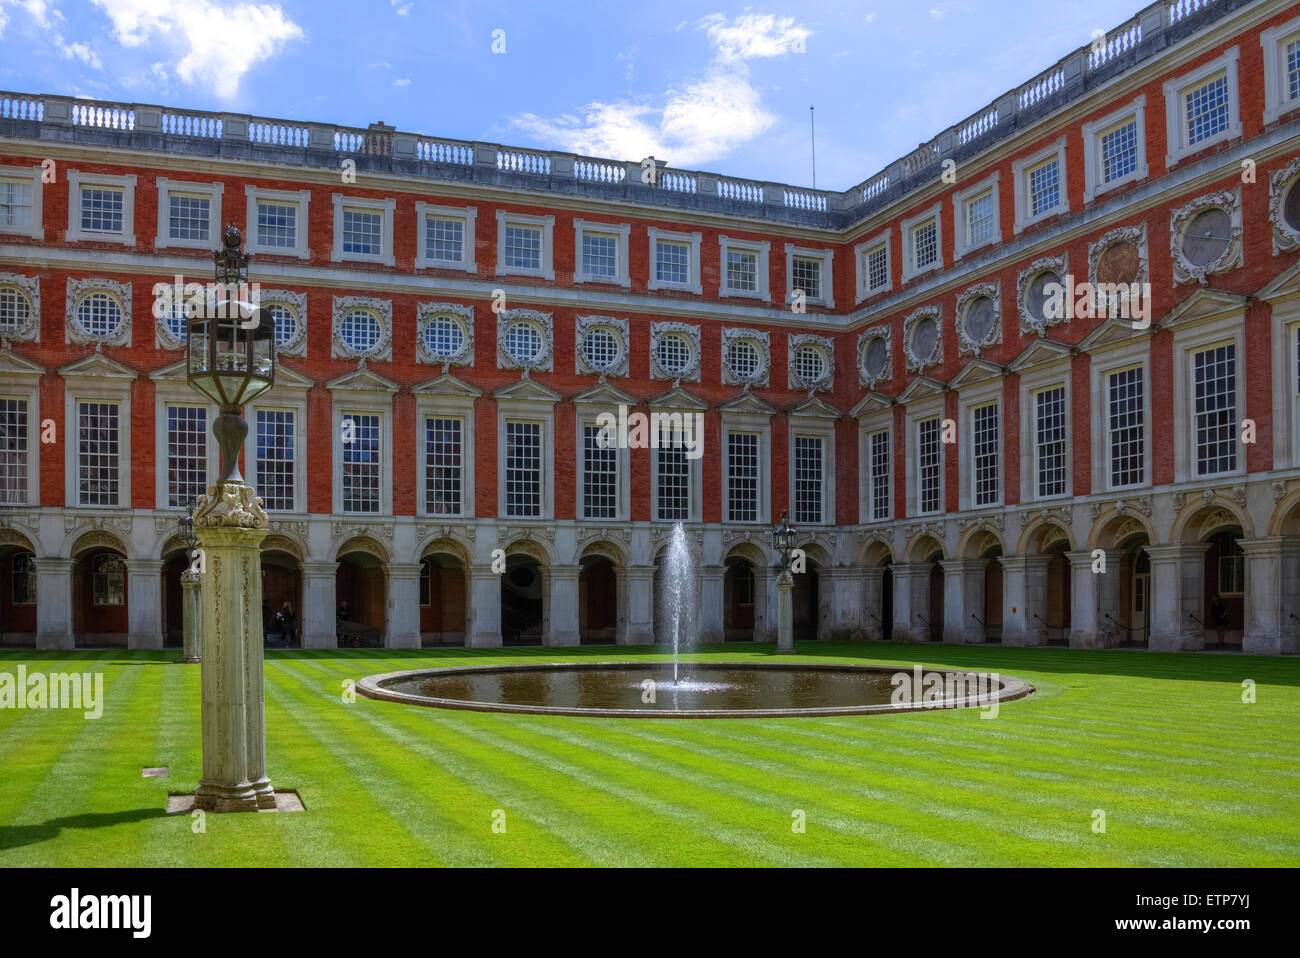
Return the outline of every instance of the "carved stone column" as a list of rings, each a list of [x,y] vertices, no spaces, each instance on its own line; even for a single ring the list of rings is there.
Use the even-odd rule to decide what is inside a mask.
[[[200,574],[187,568],[181,575],[183,634],[183,663],[200,663],[201,657],[202,602],[200,584]]]

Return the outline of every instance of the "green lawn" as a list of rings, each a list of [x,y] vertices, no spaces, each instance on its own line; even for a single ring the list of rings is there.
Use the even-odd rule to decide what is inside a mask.
[[[199,667],[179,664],[179,651],[0,652],[0,671],[105,671],[106,702],[102,718],[89,722],[77,711],[0,710],[0,865],[140,866],[205,865],[1295,865],[1300,856],[1300,660],[1236,656],[872,644],[801,644],[806,660],[975,668],[1019,676],[1037,686],[1037,695],[1004,705],[992,721],[971,710],[784,720],[606,720],[444,711],[359,699],[344,705],[341,682],[378,672],[450,664],[621,658],[662,653],[628,648],[268,652],[266,667],[267,761],[274,786],[299,791],[306,813],[206,816],[206,833],[194,834],[189,817],[163,815],[166,792],[194,791],[200,772]],[[764,659],[772,647],[737,645],[701,650],[700,658]],[[170,778],[142,779],[141,768],[170,765]],[[1242,704],[1242,680],[1257,682],[1257,702]],[[1093,833],[1094,809],[1106,812],[1106,834]],[[791,830],[794,809],[806,812],[806,833]],[[505,834],[493,833],[493,812],[505,811]]]

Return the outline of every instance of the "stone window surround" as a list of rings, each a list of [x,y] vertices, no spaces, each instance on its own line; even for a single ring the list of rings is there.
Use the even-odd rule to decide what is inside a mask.
[[[1300,16],[1287,22],[1262,30],[1260,37],[1264,60],[1265,106],[1262,119],[1265,124],[1270,123],[1300,108],[1300,100],[1284,99],[1284,93],[1289,93],[1284,84],[1287,64],[1284,50],[1289,43],[1300,39]]]
[[[686,459],[689,470],[689,500],[688,517],[684,522],[700,522],[702,515],[702,481],[703,475],[702,458]],[[651,448],[651,507],[650,514],[653,522],[667,522],[657,518],[659,498],[658,491],[659,465],[659,448]],[[678,413],[684,417],[693,415],[701,410],[687,406],[675,406],[670,404],[650,406],[646,413],[651,414],[656,412],[665,414]],[[697,436],[695,441],[702,441],[702,437]]]
[[[1215,144],[1242,136],[1237,69],[1240,48],[1234,45],[1218,57],[1177,78],[1167,81],[1163,85],[1166,110],[1166,134],[1167,140],[1166,169],[1170,169],[1187,158]],[[1221,72],[1226,74],[1228,91],[1228,124],[1225,130],[1195,144],[1187,144],[1187,136],[1184,93],[1190,88],[1202,84]]]
[[[769,277],[769,256],[771,243],[767,240],[746,240],[719,234],[719,280],[718,297],[723,298],[739,298],[756,299],[766,302],[770,300]],[[727,284],[727,253],[733,248],[738,251],[751,252],[757,254],[755,283],[756,289],[752,291],[731,289]]]
[[[134,193],[137,182],[136,174],[120,175],[96,174],[85,173],[69,168],[64,174],[68,185],[68,228],[65,236],[66,242],[79,242],[83,241],[117,243],[127,246],[134,246],[136,242],[134,226]],[[82,186],[107,186],[122,189],[122,230],[114,233],[86,231],[81,230],[81,190]]]
[[[477,210],[475,206],[451,207],[434,205],[418,200],[415,204],[416,222],[416,254],[414,264],[415,269],[425,268],[457,270],[473,274],[477,272],[475,235]],[[442,260],[433,260],[426,257],[426,220],[431,217],[436,218],[459,219],[463,222],[462,241],[462,257],[459,263]]]
[[[859,303],[868,297],[892,290],[892,239],[893,227],[891,226],[882,232],[854,246],[856,273],[856,302]],[[869,254],[883,246],[886,254],[886,280],[883,286],[873,288],[869,286],[869,275],[868,264]]]
[[[27,404],[27,489],[25,499],[21,505],[34,506],[40,504],[40,439],[41,427],[40,404],[40,373],[17,373],[6,371],[3,384],[0,388],[0,398],[24,400]],[[20,503],[6,503],[11,507]]]
[[[941,213],[942,209],[942,199],[931,206],[902,221],[900,225],[900,233],[902,241],[902,282],[906,283],[926,273],[944,268]],[[913,262],[914,250],[913,233],[932,218],[934,222],[936,231],[936,262],[918,269]]]
[[[586,519],[583,514],[586,471],[583,437],[583,428],[588,425],[597,426],[597,417],[601,414],[615,411],[602,403],[578,402],[575,416],[576,470],[574,515],[578,523],[627,522],[630,518],[630,449],[615,445],[616,479],[616,498],[615,519]]]
[[[555,420],[554,403],[548,400],[516,399],[502,398],[497,400],[497,514],[502,522],[554,520],[554,487],[555,465],[554,452]],[[510,516],[506,510],[507,485],[506,476],[506,425],[507,421],[541,423],[541,470],[540,483],[541,493],[540,514],[535,517]]]
[[[332,513],[339,516],[376,517],[392,515],[393,459],[393,407],[391,394],[384,390],[361,390],[345,388],[327,387],[331,390],[332,460],[338,466],[333,470],[332,485]],[[343,460],[342,423],[350,414],[375,415],[380,416],[380,433],[381,453],[379,495],[379,507],[377,512],[345,512],[343,508]]]
[[[306,515],[308,511],[305,499],[307,484],[307,471],[305,438],[307,417],[305,393],[307,387],[288,387],[278,381],[276,387],[256,399],[247,412],[249,428],[249,450],[245,455],[245,471],[249,483],[257,487],[256,414],[258,410],[292,412],[294,416],[295,439],[294,480],[294,510],[266,510],[274,515]],[[302,393],[300,397],[291,398],[279,391],[293,388]]]
[[[999,376],[960,390],[958,421],[958,449],[965,443],[967,452],[959,457],[959,510],[1000,508],[1005,505],[1006,469],[1006,420],[1004,400],[1003,379]],[[974,465],[975,448],[974,437],[974,408],[997,404],[999,411],[997,418],[999,423],[997,452],[998,474],[998,493],[993,503],[975,504],[975,489],[976,479]]]
[[[823,443],[821,523],[802,523],[819,527],[836,525],[835,475],[836,471],[835,432],[835,421],[814,417],[790,415],[787,437],[788,447],[788,468],[787,483],[789,507],[793,517],[795,501],[795,470],[796,466],[795,443],[796,436],[820,438]]]
[[[1084,203],[1090,203],[1106,192],[1132,182],[1145,180],[1149,174],[1146,143],[1145,110],[1146,97],[1144,93],[1130,103],[1096,120],[1084,123],[1081,129],[1085,167],[1085,182]],[[1108,182],[1103,182],[1103,165],[1101,153],[1103,135],[1126,123],[1131,118],[1136,124],[1136,147],[1137,157],[1135,169],[1129,173]]]
[[[942,441],[942,421],[946,416],[944,397],[940,395],[907,406],[905,417],[906,441],[906,517],[943,515],[946,507],[946,470],[947,454],[946,445]],[[936,417],[940,419],[939,509],[923,513],[919,511],[920,493],[920,483],[918,422]]]
[[[1019,455],[1020,467],[1020,503],[1051,502],[1070,499],[1073,495],[1073,472],[1074,456],[1071,364],[1068,357],[1063,357],[1022,373],[1019,384],[1020,428],[1021,446]],[[1036,397],[1039,392],[1063,386],[1065,436],[1064,493],[1052,496],[1038,496],[1038,451],[1036,407]]]
[[[1068,190],[1067,135],[1063,134],[1050,144],[1025,157],[1016,160],[1012,163],[1015,205],[1014,233],[1018,234],[1028,227],[1058,215],[1068,214],[1070,210]],[[1060,191],[1060,204],[1055,208],[1036,214],[1030,214],[1029,177],[1030,172],[1053,158],[1057,160]]]
[[[306,293],[283,289],[261,289],[259,303],[264,306],[279,305],[287,308],[295,314],[298,325],[298,329],[293,338],[282,346],[276,346],[277,363],[280,355],[306,357],[307,307]]]
[[[554,341],[553,314],[525,308],[516,308],[501,311],[497,316],[497,369],[524,369],[547,372],[554,372]],[[531,323],[537,327],[542,341],[542,355],[530,361],[520,361],[511,356],[505,346],[508,330],[517,322]]]
[[[789,388],[793,391],[821,391],[828,392],[833,390],[835,366],[835,340],[830,337],[807,333],[789,333],[787,337],[787,378]],[[805,381],[796,371],[796,360],[799,350],[805,346],[811,346],[821,351],[826,370],[818,381],[810,383]]]
[[[859,374],[860,386],[874,389],[877,383],[891,381],[893,377],[894,358],[892,344],[892,325],[887,322],[869,327],[861,332],[857,338],[855,359]],[[868,341],[877,338],[884,339],[886,351],[884,368],[878,376],[871,375],[864,366],[865,350]]]
[[[456,366],[473,367],[475,359],[475,339],[474,306],[448,302],[420,302],[416,308],[416,363],[437,366]],[[442,317],[448,317],[456,321],[464,337],[462,347],[456,354],[449,356],[434,356],[428,349],[425,339],[425,329],[433,320]]]
[[[0,287],[15,287],[23,293],[28,303],[29,311],[29,319],[26,327],[16,330],[8,329],[2,335],[12,342],[40,342],[40,281],[38,276],[30,276],[16,273],[0,272]]]
[[[824,307],[830,309],[834,309],[833,262],[834,250],[800,247],[790,243],[785,243],[786,284],[786,304],[792,303],[794,295],[793,276],[793,264],[795,257],[821,260],[820,279],[822,295],[818,297],[807,296],[805,290],[805,299],[807,303]]]
[[[26,228],[0,225],[0,234],[27,236],[40,240],[44,238],[43,215],[43,182],[42,178],[43,170],[41,166],[24,167],[0,166],[0,178],[12,180],[16,179],[29,180],[31,185],[31,194],[32,200],[30,225]]]
[[[721,348],[720,352],[721,380],[722,385],[748,385],[754,387],[765,387],[770,385],[771,365],[770,335],[768,331],[749,328],[724,327],[721,331]],[[749,378],[742,378],[730,367],[729,358],[731,345],[738,341],[747,341],[752,343],[758,355],[758,365],[756,374]]]
[[[123,283],[104,278],[93,277],[82,279],[68,279],[66,285],[65,308],[65,343],[70,343],[122,346],[131,347],[133,330],[132,297],[133,290],[130,282]],[[116,332],[106,337],[95,336],[82,329],[76,313],[84,297],[96,292],[105,293],[115,300],[121,312],[122,320]]]
[[[699,382],[701,378],[701,326],[694,324],[690,324],[673,321],[651,321],[650,361],[650,378],[659,380]],[[692,354],[690,362],[685,370],[675,374],[660,368],[657,357],[659,340],[666,334],[677,333],[687,337]]]
[[[772,471],[770,467],[772,460],[771,421],[769,416],[761,413],[740,413],[723,411],[720,415],[722,420],[720,433],[721,441],[719,453],[722,476],[721,519],[722,523],[748,528],[770,525]],[[728,457],[729,437],[732,432],[758,434],[758,497],[756,518],[752,523],[729,519],[730,490],[731,481]],[[692,472],[702,471],[695,466],[703,460],[692,460]]]
[[[573,280],[574,284],[591,283],[600,283],[630,288],[629,261],[629,239],[631,226],[627,223],[617,224],[590,221],[575,217],[573,223],[574,229],[575,251]],[[583,238],[585,233],[609,235],[614,237],[616,249],[616,273],[615,277],[589,276],[583,272]]]
[[[295,257],[306,260],[311,256],[308,247],[308,217],[311,194],[307,189],[297,191],[271,189],[245,185],[246,207],[245,250],[250,253]],[[257,243],[257,204],[260,199],[285,204],[297,204],[295,234],[296,243],[294,247],[264,247]]]
[[[334,193],[332,197],[333,209],[333,241],[331,255],[331,262],[352,262],[375,263],[395,267],[393,241],[395,206],[396,200],[392,198],[382,199],[355,197]],[[381,238],[381,252],[377,254],[367,254],[343,251],[343,232],[344,212],[347,208],[382,215]]]
[[[628,376],[629,366],[629,323],[627,319],[604,315],[577,314],[575,318],[575,375],[602,375],[608,377]],[[583,352],[583,344],[588,331],[603,328],[612,332],[618,342],[619,358],[608,369],[597,369],[591,366]]]
[[[533,215],[513,213],[500,209],[496,211],[497,227],[497,246],[495,276],[509,275],[532,276],[554,281],[553,258],[554,243],[553,239],[555,215]],[[508,225],[521,226],[541,230],[541,248],[539,252],[539,269],[532,269],[505,266],[505,252],[506,230]]]
[[[1175,329],[1173,339],[1174,369],[1173,395],[1174,409],[1174,481],[1221,481],[1227,478],[1244,476],[1246,472],[1246,450],[1240,442],[1240,422],[1247,417],[1244,337],[1242,320],[1228,324],[1217,322],[1186,330]],[[1196,473],[1195,420],[1193,387],[1194,379],[1194,355],[1208,348],[1234,343],[1236,389],[1234,430],[1237,438],[1237,465],[1234,470],[1201,476]]]
[[[860,524],[884,524],[892,521],[894,517],[894,478],[895,453],[893,432],[894,424],[893,408],[889,407],[866,415],[860,419],[858,429],[860,475],[863,479],[859,483],[858,512]],[[887,495],[889,515],[884,519],[872,519],[871,475],[871,436],[883,432],[889,436],[888,443],[889,452],[888,459]]]
[[[156,179],[158,202],[157,230],[154,243],[155,249],[172,248],[189,248],[210,251],[219,245],[222,227],[221,207],[225,183],[218,181],[204,183],[200,182],[180,181],[160,177]],[[210,201],[208,224],[209,240],[182,239],[170,238],[170,194],[174,193],[202,195]]]
[[[679,290],[700,295],[702,291],[700,259],[700,251],[702,234],[698,232],[685,233],[662,230],[656,227],[648,227],[647,231],[649,247],[647,289],[651,291],[658,290]],[[656,276],[656,262],[657,244],[660,240],[672,243],[681,243],[689,248],[688,259],[689,281],[684,284],[658,280]]]
[[[155,469],[155,508],[162,510],[175,510],[168,502],[168,449],[167,406],[186,406],[207,409],[205,435],[207,477],[210,483],[220,474],[219,447],[212,433],[212,424],[219,411],[214,404],[203,401],[199,394],[183,380],[177,381],[165,379],[154,383],[155,401],[155,462],[161,465]],[[256,422],[249,420],[249,431],[253,441],[253,454],[245,453],[245,462],[255,458]]]
[[[416,451],[416,511],[419,516],[433,519],[466,518],[475,516],[474,448],[474,399],[469,396],[456,396],[424,393],[417,396],[416,417],[417,444]],[[426,498],[427,466],[425,424],[426,418],[457,419],[461,421],[462,464],[461,469],[461,512],[455,516],[445,513],[433,514],[428,512]]]
[[[368,361],[391,361],[392,345],[392,300],[360,296],[332,296],[331,336],[331,359],[352,359],[364,358]],[[349,312],[359,308],[369,310],[377,315],[380,328],[380,336],[375,347],[367,353],[357,353],[345,345],[339,331],[342,320]]]
[[[952,199],[954,216],[954,264],[965,255],[987,246],[997,246],[1002,242],[1001,213],[999,194],[1000,171],[995,170],[992,174],[964,189],[954,192]],[[967,204],[986,193],[991,193],[993,204],[994,228],[990,238],[975,244],[968,242],[968,229]]]
[[[1116,492],[1152,488],[1152,403],[1150,369],[1150,337],[1140,336],[1121,346],[1103,353],[1092,353],[1090,366],[1092,447],[1092,476],[1091,491],[1096,492]],[[1143,483],[1134,485],[1112,486],[1111,481],[1108,375],[1141,366],[1143,373]]]
[[[131,439],[131,384],[135,379],[83,375],[65,375],[65,391],[64,404],[68,426],[64,429],[65,455],[64,485],[67,497],[65,508],[98,510],[131,508],[131,458],[133,447]],[[84,505],[80,502],[78,439],[79,401],[114,403],[118,405],[118,502],[116,506]]]
[[[1297,357],[1296,338],[1300,331],[1300,299],[1273,302],[1272,325],[1272,407],[1278,420],[1282,421],[1287,428],[1274,430],[1273,453],[1274,469],[1286,469],[1300,463],[1300,393],[1297,387]]]

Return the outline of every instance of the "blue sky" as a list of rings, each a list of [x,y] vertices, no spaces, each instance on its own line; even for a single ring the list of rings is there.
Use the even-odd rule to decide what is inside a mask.
[[[1091,0],[1087,4],[1031,0],[933,0],[853,3],[781,0],[761,6],[703,0],[618,3],[503,3],[462,0],[260,0],[0,0],[0,88],[18,92],[54,93],[362,126],[378,120],[412,132],[633,159],[652,153],[670,165],[810,186],[809,105],[816,105],[817,186],[845,190],[1092,39],[1094,31],[1113,29],[1138,10],[1141,0]]]

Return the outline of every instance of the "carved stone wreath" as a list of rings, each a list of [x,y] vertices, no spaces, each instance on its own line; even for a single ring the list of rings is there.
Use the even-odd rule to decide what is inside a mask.
[[[1273,255],[1277,256],[1282,252],[1300,247],[1300,230],[1287,223],[1284,214],[1285,202],[1290,190],[1300,190],[1300,157],[1296,157],[1280,169],[1272,172],[1270,178],[1270,197],[1269,214],[1273,227]]]
[[[416,359],[417,364],[469,366],[474,366],[474,306],[451,303],[419,303],[417,309]],[[436,318],[451,316],[458,324],[462,333],[462,344],[459,350],[449,355],[435,355],[429,349],[426,338],[426,329]]]
[[[978,357],[984,349],[1002,342],[1002,319],[1001,286],[1000,281],[978,283],[958,294],[955,321],[959,354],[972,354]],[[988,333],[982,339],[975,339],[967,328],[967,309],[972,304],[984,296],[991,300],[994,313],[994,321]]]
[[[1139,255],[1139,267],[1137,276],[1133,281],[1137,283],[1144,283],[1148,281],[1148,272],[1149,268],[1146,227],[1144,223],[1140,225],[1122,227],[1109,231],[1089,247],[1089,281],[1095,290],[1097,283],[1097,268],[1100,258],[1109,247],[1119,242],[1126,241],[1131,243],[1137,248]]]
[[[597,315],[580,315],[575,318],[575,373],[580,374],[615,376],[627,376],[629,367],[629,320]],[[612,333],[617,342],[617,355],[612,363],[604,367],[597,367],[591,364],[586,355],[584,347],[588,336],[597,329],[605,329]]]
[[[722,332],[721,381],[724,385],[768,386],[770,379],[770,338],[768,332],[750,329],[723,328]],[[753,372],[747,375],[740,374],[733,367],[730,360],[732,345],[745,341],[754,348],[758,355],[758,361]]]
[[[834,343],[832,339],[814,334],[792,334],[787,337],[788,347],[788,385],[791,390],[828,391],[833,388],[834,368]],[[799,372],[796,360],[800,350],[804,346],[812,347],[820,352],[823,363],[822,375],[811,382]]]
[[[278,304],[294,314],[296,322],[296,328],[293,335],[282,345],[278,344],[279,337],[277,332],[276,353],[280,355],[306,356],[306,338],[307,318],[306,293],[275,289],[262,289],[258,301],[263,308]]]
[[[1233,191],[1222,190],[1199,197],[1171,211],[1171,235],[1170,239],[1175,281],[1181,283],[1196,281],[1205,286],[1208,276],[1243,264],[1241,188],[1237,186]],[[1186,230],[1197,215],[1206,210],[1218,208],[1226,212],[1230,219],[1231,239],[1224,251],[1214,262],[1201,266],[1190,261],[1185,255],[1183,239]]]
[[[23,324],[15,328],[0,328],[0,339],[39,342],[40,312],[39,278],[10,273],[0,273],[0,287],[15,287],[25,298],[29,309],[28,320]]]
[[[132,290],[129,283],[121,283],[106,279],[67,279],[65,343],[122,346],[130,346],[132,329]],[[96,335],[82,327],[78,315],[80,302],[88,293],[103,292],[115,300],[121,312],[121,321],[114,331],[107,335]]]
[[[892,329],[888,324],[866,329],[858,338],[857,347],[857,361],[861,385],[873,389],[879,382],[888,381],[893,378],[892,367]],[[878,339],[883,341],[885,359],[880,370],[874,373],[869,369],[867,362],[867,353],[871,342]]]
[[[651,322],[650,374],[652,379],[695,382],[700,382],[700,326],[673,321]],[[686,367],[680,371],[665,370],[659,363],[659,343],[663,337],[672,333],[680,334],[688,340],[690,356]]]
[[[530,309],[518,308],[503,311],[498,314],[497,333],[497,364],[499,369],[524,369],[542,371],[553,371],[553,335],[552,314]],[[529,360],[518,361],[508,353],[505,347],[507,331],[513,325],[520,322],[528,322],[537,326],[541,334],[542,344],[540,354]]]
[[[1068,256],[1045,256],[1035,260],[1025,269],[1019,273],[1017,284],[1017,302],[1019,318],[1019,326],[1021,334],[1035,333],[1040,336],[1045,336],[1047,327],[1063,322],[1068,322],[1069,310],[1061,309],[1061,315],[1054,317],[1034,317],[1029,309],[1028,300],[1030,285],[1037,276],[1045,271],[1051,271],[1064,282],[1068,272]]]
[[[333,301],[332,344],[331,358],[364,358],[368,360],[391,360],[392,332],[392,302],[371,297],[351,296],[334,296]],[[373,348],[364,352],[353,351],[341,338],[340,329],[343,317],[351,310],[356,308],[365,308],[377,313],[381,329],[379,338]]]
[[[942,306],[934,305],[920,308],[908,315],[904,320],[903,349],[905,360],[905,370],[909,372],[920,371],[929,365],[940,365],[943,361]],[[933,319],[936,331],[936,343],[932,353],[929,357],[918,356],[914,350],[914,333],[918,325],[926,319]]]

